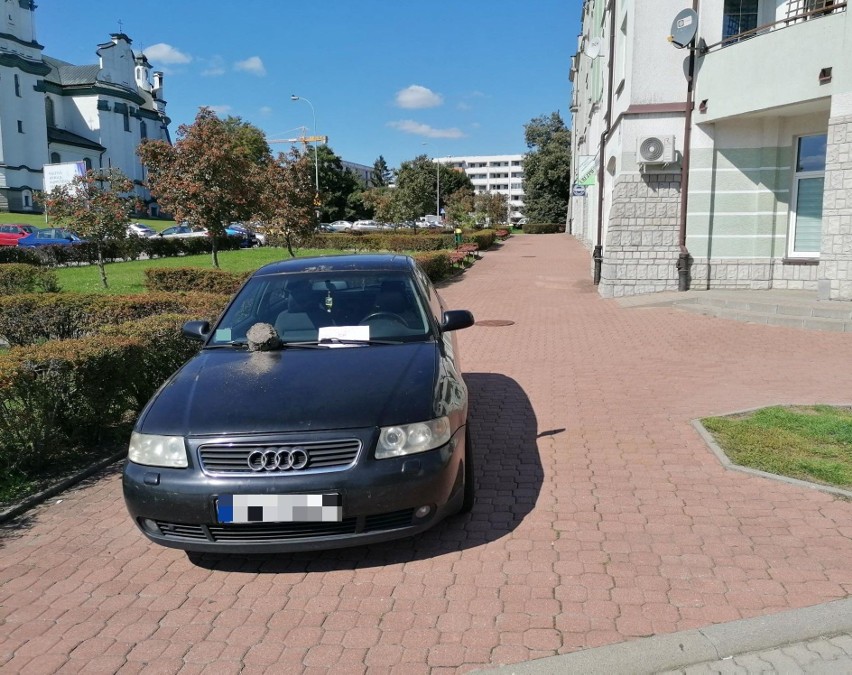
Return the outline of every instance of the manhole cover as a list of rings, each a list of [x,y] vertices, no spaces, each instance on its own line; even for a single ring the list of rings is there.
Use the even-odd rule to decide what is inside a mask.
[[[499,327],[512,325],[516,322],[509,320],[481,320],[483,321],[478,321],[474,324],[480,326],[495,327]]]

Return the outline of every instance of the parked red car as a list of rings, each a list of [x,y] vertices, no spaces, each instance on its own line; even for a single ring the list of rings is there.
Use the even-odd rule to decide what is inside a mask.
[[[37,229],[33,226],[25,224],[0,224],[0,245],[9,246],[16,246],[19,239],[32,233]]]

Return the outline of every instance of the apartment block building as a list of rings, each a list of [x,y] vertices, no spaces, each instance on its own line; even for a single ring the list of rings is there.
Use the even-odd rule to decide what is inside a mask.
[[[471,180],[476,194],[488,192],[503,194],[508,197],[510,213],[509,217],[512,222],[518,222],[523,216],[524,197],[523,176],[523,154],[513,154],[511,155],[461,156],[439,157],[436,161],[455,169],[464,171]]]
[[[693,0],[694,15],[683,11],[690,4],[672,0],[645,3],[634,0],[586,0],[582,8],[582,29],[572,67],[573,175],[586,194],[572,198],[569,230],[593,251],[591,271],[605,297],[688,288],[815,289],[823,299],[852,300],[852,60],[848,55],[852,29],[846,2],[831,0]],[[672,41],[677,17],[695,25],[695,40],[683,47]]]

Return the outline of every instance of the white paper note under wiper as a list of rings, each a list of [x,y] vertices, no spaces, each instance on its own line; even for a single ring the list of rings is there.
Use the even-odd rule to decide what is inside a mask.
[[[318,341],[338,339],[336,340],[370,341],[370,326],[329,326],[318,328]],[[349,347],[358,345],[344,344],[329,344],[328,347]]]

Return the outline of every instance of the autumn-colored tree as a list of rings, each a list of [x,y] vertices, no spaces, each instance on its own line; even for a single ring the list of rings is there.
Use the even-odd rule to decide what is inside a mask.
[[[269,234],[283,237],[291,257],[295,257],[294,248],[300,245],[316,231],[317,224],[314,204],[315,190],[314,167],[309,157],[294,149],[288,155],[280,154],[277,159],[271,157],[254,171],[253,176],[257,189],[253,219],[261,220],[266,224]]]
[[[212,236],[212,265],[219,268],[216,241],[217,237],[225,236],[225,230],[230,222],[247,219],[254,211],[255,195],[249,180],[258,164],[256,156],[247,151],[240,134],[223,122],[210,108],[200,108],[193,124],[179,126],[174,147],[161,140],[144,141],[136,150],[147,170],[147,186],[162,208],[172,213],[177,221],[187,221],[193,226],[205,228]]]
[[[102,248],[108,239],[124,238],[132,209],[136,202],[132,182],[119,169],[88,170],[83,176],[76,176],[71,183],[56,187],[42,197],[50,215],[58,221],[94,244],[97,252],[97,261],[103,287],[108,289],[108,284]]]

